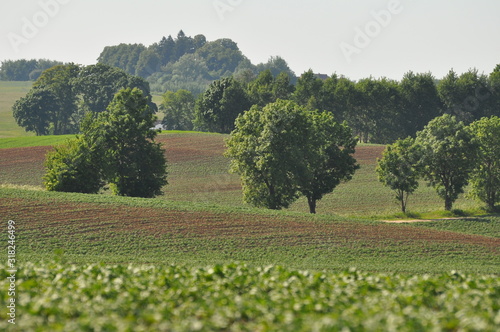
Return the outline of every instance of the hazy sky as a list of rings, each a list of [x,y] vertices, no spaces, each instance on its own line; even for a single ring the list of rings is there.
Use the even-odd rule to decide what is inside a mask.
[[[170,34],[175,37],[181,28],[189,36],[204,34],[209,41],[221,38],[231,38],[254,64],[267,61],[270,56],[281,55],[298,75],[309,69],[326,74],[338,73],[354,79],[372,76],[400,79],[406,71],[431,72],[440,79],[453,67],[459,74],[473,67],[489,74],[500,61],[500,0],[492,0],[253,0],[17,0],[2,0],[0,4],[0,59],[45,58],[82,64],[93,64],[104,47],[121,43],[141,43],[147,46]]]

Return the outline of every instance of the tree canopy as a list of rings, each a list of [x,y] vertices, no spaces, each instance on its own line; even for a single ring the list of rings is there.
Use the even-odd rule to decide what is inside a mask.
[[[402,212],[406,214],[409,195],[415,192],[419,185],[420,173],[418,169],[418,163],[421,156],[413,138],[409,137],[403,140],[398,140],[393,144],[387,146],[383,153],[382,157],[378,162],[376,170],[380,182],[394,191],[396,194],[395,198],[400,203]]]
[[[495,211],[495,206],[500,200],[500,117],[494,117],[486,118],[486,117],[474,122],[470,125],[472,134],[473,134],[479,149],[478,154],[478,161],[476,167],[471,174],[472,196],[477,197],[486,204],[489,211]]]
[[[161,194],[163,186],[167,184],[166,160],[161,145],[154,142],[157,132],[152,128],[156,118],[149,108],[148,99],[139,88],[132,89],[128,88],[119,91],[105,111],[98,114],[88,113],[82,124],[81,135],[71,141],[65,146],[57,148],[47,156],[46,164],[47,172],[44,178],[45,185],[48,190],[71,192],[96,193],[102,189],[105,184],[109,184],[116,195],[139,197],[153,197]]]
[[[28,131],[33,131],[38,135],[54,134],[55,135],[77,133],[85,113],[90,112],[98,113],[105,110],[117,92],[123,88],[139,88],[144,94],[151,112],[157,112],[157,107],[152,101],[148,84],[144,79],[132,76],[117,68],[101,64],[82,67],[74,64],[66,64],[53,67],[43,72],[35,82],[27,96],[17,101],[13,108],[13,114],[18,124]]]
[[[343,180],[349,180],[357,167],[355,160],[352,156],[356,142],[347,126],[335,122],[331,114],[308,110],[292,101],[278,100],[262,108],[254,106],[248,111],[237,117],[235,129],[227,141],[226,157],[231,158],[231,170],[241,175],[244,198],[246,202],[256,206],[274,209],[286,208],[302,194],[308,198],[311,213],[316,213],[316,202],[325,194],[330,192]]]
[[[195,127],[199,130],[206,130],[212,132],[225,133],[229,133],[234,129],[235,121],[238,115],[249,109],[251,104],[245,91],[239,82],[230,77],[219,80],[212,83],[207,90],[196,102],[195,119]]]
[[[463,191],[468,182],[470,173],[476,165],[477,159],[477,146],[473,139],[473,136],[463,122],[459,121],[453,116],[446,114],[432,120],[423,130],[417,133],[416,143],[421,151],[421,157],[420,161],[424,177],[436,190],[439,196],[445,200],[445,210],[451,210],[454,202]]]

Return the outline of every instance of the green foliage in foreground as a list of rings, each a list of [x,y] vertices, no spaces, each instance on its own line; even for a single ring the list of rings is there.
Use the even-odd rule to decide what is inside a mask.
[[[354,270],[336,273],[297,271],[277,266],[251,267],[240,264],[215,265],[203,268],[189,268],[176,266],[100,265],[70,265],[55,263],[30,263],[22,265],[17,274],[16,325],[9,324],[5,318],[0,321],[0,328],[15,331],[41,330],[60,331],[198,331],[335,331],[347,328],[356,331],[420,331],[424,330],[467,331],[495,331],[500,321],[500,277],[491,275],[465,275],[455,272],[432,276],[428,275],[414,276],[364,273]],[[2,289],[8,288],[6,267],[2,265],[0,283]],[[8,300],[7,292],[1,292],[1,306],[5,308]]]

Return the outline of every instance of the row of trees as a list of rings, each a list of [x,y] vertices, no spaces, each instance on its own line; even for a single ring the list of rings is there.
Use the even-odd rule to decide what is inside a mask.
[[[86,66],[71,64],[56,66],[44,71],[40,77],[35,81],[32,88],[27,95],[16,102],[13,107],[13,115],[18,125],[39,135],[52,135],[79,133],[80,123],[87,112],[99,113],[105,110],[117,92],[124,88],[138,88],[143,92],[148,100],[148,106],[154,114],[157,110],[157,106],[153,103],[148,82],[139,77],[129,75],[121,69],[101,64]]]
[[[36,80],[40,76],[43,71],[57,65],[62,65],[62,62],[45,59],[38,59],[40,60],[32,59],[30,60],[23,59],[19,60],[8,60],[2,61],[0,68],[0,80],[7,81],[29,81]]]
[[[81,125],[81,134],[48,154],[45,164],[47,171],[44,177],[44,184],[47,190],[67,192],[97,193],[108,184],[114,193],[121,196],[144,197],[153,197],[162,193],[162,187],[167,184],[165,152],[160,144],[153,142],[158,132],[152,129],[156,119],[149,105],[149,98],[139,89],[126,88],[119,91],[114,97],[105,111],[98,114],[89,112]]]
[[[410,137],[397,141],[387,147],[378,163],[377,170],[380,181],[396,192],[396,199],[400,202],[402,211],[406,212],[408,198],[418,187],[420,178],[427,180],[429,184],[435,188],[438,194],[444,201],[446,210],[451,210],[454,202],[463,191],[467,184],[471,183],[471,196],[477,198],[486,203],[488,210],[494,211],[496,203],[500,202],[500,118],[495,116],[483,118],[472,123],[468,127],[454,116],[446,114],[432,120],[422,131],[418,132],[415,139]]]
[[[312,110],[316,109],[330,111],[338,121],[346,121],[361,141],[375,143],[390,143],[400,138],[416,135],[429,121],[443,114],[451,114],[467,124],[484,116],[500,115],[500,64],[489,76],[479,74],[477,70],[471,70],[458,76],[452,69],[443,80],[438,81],[429,73],[421,74],[407,73],[400,82],[386,79],[367,78],[355,82],[344,77],[333,75],[324,80],[319,78],[311,71],[305,72],[294,85],[287,73],[274,74],[269,70],[263,71],[254,79],[251,75],[225,78],[213,82],[203,94],[194,102],[194,95],[189,97],[190,101],[174,111],[176,99],[185,99],[188,93],[182,90],[177,97],[171,92],[167,92],[161,107],[166,113],[164,124],[168,129],[180,128],[204,130],[228,133],[234,128],[233,123],[237,116],[254,105],[264,106],[279,99],[293,100],[298,104]]]

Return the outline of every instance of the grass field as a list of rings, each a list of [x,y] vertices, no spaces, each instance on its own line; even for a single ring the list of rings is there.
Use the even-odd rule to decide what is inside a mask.
[[[17,125],[12,115],[12,107],[16,100],[26,95],[32,85],[32,82],[12,82],[0,81],[0,138],[5,137],[34,136],[34,134],[27,133],[25,130]]]

